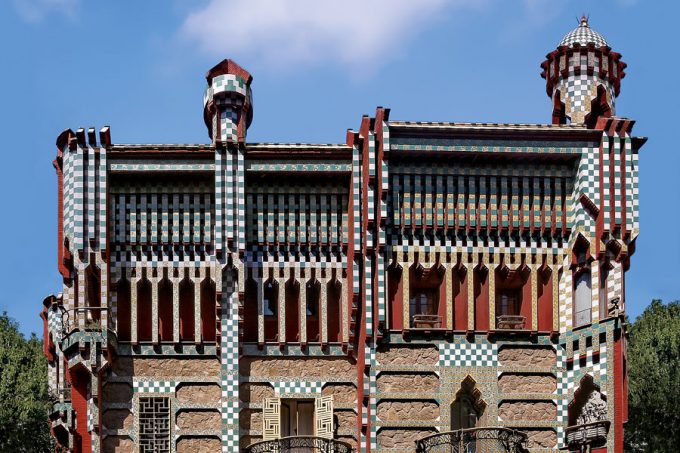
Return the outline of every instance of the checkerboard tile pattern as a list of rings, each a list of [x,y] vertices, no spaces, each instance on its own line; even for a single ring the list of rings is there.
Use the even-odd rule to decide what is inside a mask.
[[[48,324],[48,330],[53,336],[55,342],[60,340],[62,332],[62,312],[59,310],[58,305],[55,304],[47,310]]]
[[[589,27],[587,20],[581,22],[578,27],[566,34],[559,44],[561,46],[571,46],[576,43],[580,44],[582,46],[592,43],[597,47],[607,46],[607,43],[604,37],[599,33]]]
[[[133,380],[133,389],[134,393],[174,393],[178,382],[176,381],[154,380],[143,380],[135,378]]]
[[[222,452],[238,451],[239,445],[239,380],[238,367],[239,347],[238,340],[239,328],[238,324],[239,314],[238,286],[239,282],[238,277],[244,273],[238,271],[241,265],[237,263],[238,268],[225,267],[222,272],[221,328],[221,358],[222,422]]]
[[[318,381],[290,380],[292,381],[277,381],[273,382],[276,395],[278,396],[299,397],[299,398],[306,397],[306,395],[313,395],[320,394],[323,386],[326,382]]]
[[[476,343],[460,342],[462,343],[439,343],[439,367],[494,367],[498,365],[497,352],[498,354],[498,345],[481,340]]]

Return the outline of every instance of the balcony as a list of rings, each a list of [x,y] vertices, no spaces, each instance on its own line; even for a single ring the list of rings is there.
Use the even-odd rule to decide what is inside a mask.
[[[417,314],[412,317],[413,328],[416,329],[430,330],[437,329],[442,329],[442,317],[438,315]]]
[[[497,330],[524,330],[526,323],[526,317],[521,315],[501,315],[497,317],[496,326]]]
[[[246,449],[247,453],[353,453],[354,451],[351,445],[345,442],[336,440],[313,436],[294,436],[292,437],[286,437],[278,439],[263,441],[252,444]]]
[[[416,441],[416,453],[423,453],[525,453],[529,450],[524,447],[527,437],[525,433],[511,429],[500,427],[489,427],[487,428],[473,428],[435,434]]]
[[[580,425],[573,426],[566,428],[566,442],[570,449],[580,449],[580,447],[588,445],[591,446],[597,446],[605,444],[607,440],[607,435],[609,430],[610,422],[605,420],[603,421],[597,421]]]

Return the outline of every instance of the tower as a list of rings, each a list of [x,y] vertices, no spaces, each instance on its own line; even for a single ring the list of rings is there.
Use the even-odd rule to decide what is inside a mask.
[[[232,60],[225,59],[207,72],[206,79],[208,83],[204,96],[204,120],[213,144],[228,143],[245,143],[246,132],[252,121],[253,114],[252,103],[252,94],[250,86],[252,76]]]
[[[546,79],[546,90],[553,103],[552,124],[584,124],[592,128],[598,116],[609,117],[615,115],[615,99],[620,93],[620,82],[625,76],[624,70],[627,66],[621,59],[621,54],[612,51],[604,37],[589,26],[588,18],[583,16],[578,27],[566,34],[555,50],[549,53],[541,66],[543,70],[541,76]]]

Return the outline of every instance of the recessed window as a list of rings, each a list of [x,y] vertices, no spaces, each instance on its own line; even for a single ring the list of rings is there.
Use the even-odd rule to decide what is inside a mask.
[[[278,296],[275,285],[270,281],[265,284],[263,300],[264,316],[277,316],[278,308]]]
[[[319,285],[312,281],[306,283],[306,315],[309,316],[314,317],[318,316],[319,306]]]
[[[281,402],[281,437],[298,436],[312,436],[315,434],[314,425],[314,400],[294,399],[283,399]]]
[[[509,316],[518,315],[520,310],[520,290],[500,290],[498,296],[498,315],[505,316]]]
[[[411,318],[417,315],[437,315],[437,309],[438,295],[436,290],[432,289],[421,289],[419,290],[413,291],[410,300],[410,314]]]
[[[591,321],[592,302],[591,279],[591,273],[589,269],[584,269],[577,273],[574,282],[574,304],[573,323],[574,327],[579,327],[590,323]]]

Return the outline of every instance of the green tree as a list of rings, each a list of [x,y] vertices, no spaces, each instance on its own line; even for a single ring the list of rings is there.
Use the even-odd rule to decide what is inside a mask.
[[[654,300],[632,325],[629,331],[628,358],[629,393],[629,421],[626,428],[627,451],[660,453],[667,452],[677,452],[680,448],[680,303],[676,301],[665,305],[659,300]]]
[[[0,452],[47,452],[53,450],[47,418],[48,410],[51,403],[48,393],[46,361],[42,349],[42,342],[34,334],[27,340],[19,331],[18,324],[3,312],[0,316]]]

